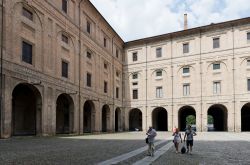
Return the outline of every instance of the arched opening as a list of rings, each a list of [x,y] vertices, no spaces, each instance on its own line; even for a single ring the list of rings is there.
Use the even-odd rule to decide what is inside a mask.
[[[83,131],[84,133],[88,133],[92,132],[92,131],[94,127],[95,115],[95,110],[94,105],[92,101],[89,100],[85,102],[84,107],[84,111],[83,116],[84,120]]]
[[[41,132],[41,120],[42,102],[42,98],[40,93],[37,88],[30,84],[18,84],[14,89],[12,93],[12,135],[33,135],[40,134]]]
[[[57,98],[56,107],[56,133],[59,134],[66,134],[71,133],[73,132],[73,128],[74,110],[74,106],[72,98],[67,94],[62,94]]]
[[[122,131],[121,118],[121,112],[120,108],[116,108],[115,113],[115,131],[117,132]]]
[[[208,110],[207,114],[208,116],[212,116],[213,121],[212,126],[213,126],[212,128],[208,128],[208,131],[227,131],[227,110],[225,106],[219,104],[217,105],[212,105]]]
[[[181,131],[185,131],[185,130],[187,126],[188,125],[192,125],[192,128],[193,126],[195,130],[196,128],[196,112],[194,108],[190,106],[185,106],[181,108],[180,109],[178,113],[179,119],[179,128]]]
[[[108,105],[104,105],[102,108],[102,132],[106,132],[110,130],[110,109]]]
[[[132,109],[129,114],[129,130],[132,131],[138,131],[136,130],[142,131],[142,112],[138,109]]]
[[[152,124],[153,128],[154,128],[158,131],[168,131],[168,117],[167,110],[161,107],[157,107],[159,108],[155,108],[152,113],[152,122],[153,126]]]
[[[248,103],[244,105],[241,110],[241,131],[250,131],[250,103]]]

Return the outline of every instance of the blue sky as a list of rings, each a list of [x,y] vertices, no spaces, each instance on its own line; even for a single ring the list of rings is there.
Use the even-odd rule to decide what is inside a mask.
[[[125,41],[129,41],[133,40],[167,33],[182,30],[183,28],[183,14],[186,13],[188,14],[188,27],[191,28],[204,25],[242,18],[250,16],[250,0],[90,0],[110,24],[123,39]]]

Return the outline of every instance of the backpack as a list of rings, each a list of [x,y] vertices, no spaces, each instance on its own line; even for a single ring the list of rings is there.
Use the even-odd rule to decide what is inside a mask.
[[[186,153],[186,149],[184,145],[183,146],[181,149],[181,153],[183,154]]]

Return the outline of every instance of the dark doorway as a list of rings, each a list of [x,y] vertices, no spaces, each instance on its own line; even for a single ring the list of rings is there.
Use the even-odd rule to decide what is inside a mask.
[[[250,103],[248,103],[244,105],[241,110],[241,131],[250,131]]]
[[[121,112],[120,108],[116,108],[115,113],[115,130],[116,132],[121,131],[122,131],[122,129],[121,126],[122,128],[121,123]]]
[[[66,94],[62,94],[57,98],[56,107],[56,133],[59,134],[65,134],[72,133],[73,131],[73,102],[70,96]]]
[[[89,100],[85,102],[84,107],[84,120],[83,131],[84,133],[88,133],[92,132],[92,130],[94,127],[95,116],[94,113],[95,109],[94,111],[94,105],[92,101]]]
[[[41,132],[41,116],[42,104],[41,97],[40,93],[37,88],[29,84],[18,84],[14,89],[12,95],[12,135],[35,135],[40,132]]]
[[[185,130],[187,126],[188,125],[192,125],[193,128],[196,129],[196,113],[194,108],[190,106],[185,106],[181,108],[178,113],[179,119],[179,128],[181,131],[185,131]]]
[[[154,128],[158,131],[168,131],[168,115],[166,109],[162,108],[163,107],[159,107],[155,109],[154,109],[152,113],[152,120],[153,126],[152,124],[153,128]]]
[[[107,132],[110,128],[109,129],[110,123],[110,110],[108,105],[104,105],[102,109],[102,132]]]
[[[142,131],[142,112],[138,109],[132,109],[129,114],[129,130],[132,131]]]
[[[213,128],[208,130],[211,131],[227,131],[227,110],[225,106],[221,105],[217,104],[219,105],[212,105],[208,110],[207,116],[208,115],[212,116],[213,120]]]

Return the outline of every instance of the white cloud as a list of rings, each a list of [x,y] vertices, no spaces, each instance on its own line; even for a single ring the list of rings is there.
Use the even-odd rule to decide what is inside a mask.
[[[111,25],[124,40],[124,41],[128,41],[141,38],[167,33],[175,31],[182,30],[183,26],[183,14],[188,12],[188,22],[190,28],[210,24],[249,16],[250,10],[249,0],[178,0],[90,0],[100,12]]]

